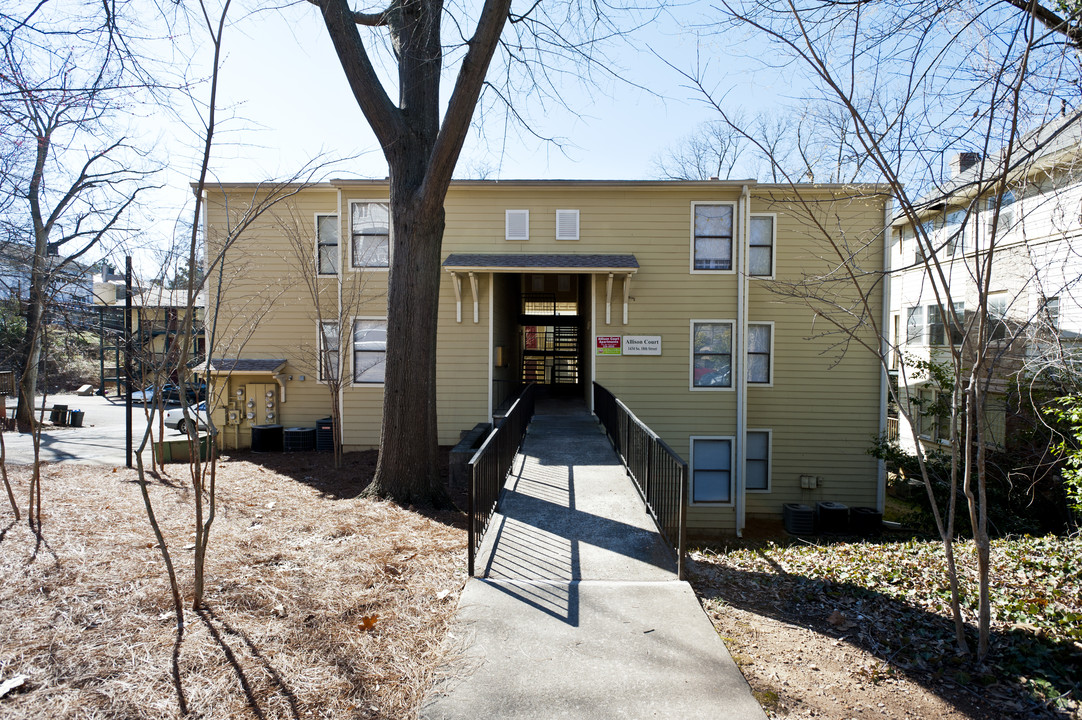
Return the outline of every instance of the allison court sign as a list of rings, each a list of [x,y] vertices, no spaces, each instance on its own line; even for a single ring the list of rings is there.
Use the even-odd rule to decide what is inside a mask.
[[[661,336],[629,335],[625,336],[597,336],[596,341],[596,355],[647,355],[658,356],[662,355],[661,344]]]

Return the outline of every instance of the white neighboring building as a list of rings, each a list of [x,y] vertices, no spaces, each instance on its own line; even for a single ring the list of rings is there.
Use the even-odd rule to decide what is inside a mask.
[[[987,310],[993,339],[989,347],[997,361],[984,426],[994,445],[1004,444],[1008,419],[1003,397],[1014,377],[1034,377],[1050,380],[1055,369],[1071,358],[1074,342],[1082,335],[1082,299],[1079,284],[1082,273],[1082,120],[1082,113],[1071,113],[1021,138],[1008,161],[1006,190],[999,193],[1005,158],[1003,152],[985,160],[975,153],[960,153],[951,160],[951,180],[933,196],[926,196],[918,206],[919,220],[936,253],[942,273],[927,273],[913,223],[901,216],[893,222],[890,256],[891,277],[889,341],[896,350],[891,359],[891,369],[903,389],[899,396],[919,397],[930,405],[939,389],[913,366],[923,360],[949,361],[949,347],[975,335],[981,284],[988,278]],[[944,444],[950,432],[947,424],[930,413],[920,418],[919,436],[927,443]],[[912,431],[903,416],[897,430],[901,447],[913,451]],[[989,244],[995,244],[990,275],[986,272]],[[948,306],[959,323],[952,323]]]

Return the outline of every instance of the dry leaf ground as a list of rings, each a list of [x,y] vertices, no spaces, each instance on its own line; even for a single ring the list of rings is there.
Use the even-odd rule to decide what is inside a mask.
[[[357,496],[370,477],[375,453],[347,454],[345,467],[335,472],[327,455],[302,453],[225,458],[218,468],[218,514],[213,526],[207,573],[207,612],[185,611],[186,629],[180,655],[181,686],[193,718],[408,718],[414,716],[440,657],[441,641],[465,579],[465,533],[462,513],[425,514]],[[28,681],[0,700],[3,718],[178,718],[178,694],[169,676],[176,626],[162,559],[145,515],[134,471],[64,464],[43,467],[44,524],[41,542],[4,507],[0,519],[0,681],[23,674]],[[192,597],[192,495],[186,465],[174,465],[149,488],[186,596]],[[18,499],[27,497],[28,468],[10,469]]]
[[[980,666],[956,654],[942,565],[942,547],[934,541],[828,542],[818,545],[804,543],[738,542],[693,554],[692,581],[709,615],[769,715],[796,720],[811,718],[971,719],[980,720],[1053,718],[1060,720],[1082,718],[1078,697],[1082,682],[1082,644],[1075,639],[1082,631],[1082,567],[1078,563],[1082,538],[1024,538],[995,541],[993,650],[988,662]],[[959,548],[967,615],[971,621],[975,582],[971,553]]]

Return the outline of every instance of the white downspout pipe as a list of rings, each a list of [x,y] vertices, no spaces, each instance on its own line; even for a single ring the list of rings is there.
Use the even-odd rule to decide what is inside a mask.
[[[892,353],[890,332],[892,292],[891,287],[892,272],[891,263],[891,237],[892,202],[888,199],[884,204],[883,257],[884,280],[883,287],[883,301],[881,331],[881,343],[883,364],[880,373],[879,435],[882,436],[886,431],[889,391],[888,387],[889,377],[888,372],[890,352]],[[877,462],[876,506],[878,512],[883,513],[885,506],[886,478],[885,461],[880,458]]]
[[[344,350],[348,337],[349,347],[352,348],[353,338],[353,332],[352,322],[349,323],[348,334],[342,326],[344,324],[342,316],[343,310],[343,278],[346,267],[345,249],[347,244],[341,240],[346,236],[341,233],[343,216],[342,211],[342,191],[340,187],[337,191],[337,208],[339,227],[339,249],[337,283],[337,317],[339,322],[338,335],[338,372],[339,376],[338,389],[338,403],[340,412],[338,432],[339,436],[339,447],[344,446],[345,404],[345,383],[342,376],[343,369],[352,365],[345,365]],[[316,286],[318,289],[318,277]]]
[[[733,354],[734,376],[737,380],[736,412],[737,416],[736,449],[735,528],[737,537],[741,537],[745,524],[746,502],[746,484],[745,477],[747,422],[747,392],[746,347],[748,332],[748,313],[747,250],[749,242],[750,222],[750,195],[748,186],[744,185],[741,191],[739,219],[738,247],[737,258],[737,337]]]

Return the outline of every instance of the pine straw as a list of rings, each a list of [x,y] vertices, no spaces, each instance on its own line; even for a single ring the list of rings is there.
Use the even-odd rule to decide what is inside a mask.
[[[371,473],[372,454],[347,455],[347,467],[336,473],[325,455],[249,456],[222,460],[218,472],[218,510],[208,555],[206,613],[185,612],[186,628],[180,656],[182,687],[192,718],[414,718],[441,657],[441,644],[466,576],[464,519],[461,513],[423,514],[388,503],[356,497]],[[44,541],[39,544],[24,522],[14,524],[9,506],[0,505],[0,681],[25,674],[26,685],[0,699],[0,714],[7,718],[174,718],[181,715],[170,669],[176,626],[164,565],[145,514],[133,470],[52,464],[43,468]],[[192,592],[193,505],[186,465],[174,465],[149,488],[189,606]],[[29,470],[17,467],[10,472],[20,503],[26,499]]]

